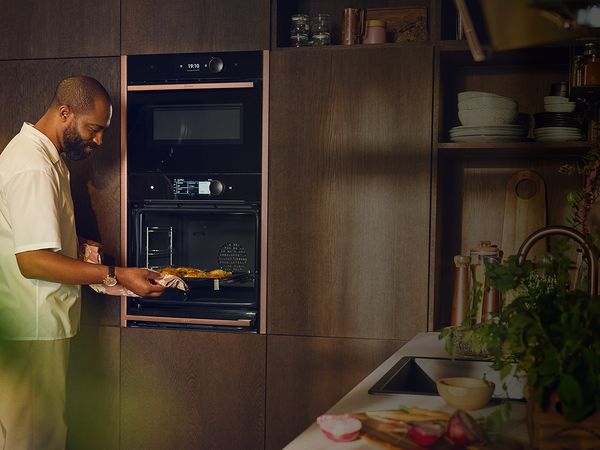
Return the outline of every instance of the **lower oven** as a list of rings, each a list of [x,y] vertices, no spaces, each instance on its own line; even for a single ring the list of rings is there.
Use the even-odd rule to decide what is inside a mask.
[[[169,288],[160,298],[127,298],[125,318],[128,326],[141,327],[189,328],[257,332],[259,324],[260,280],[259,272],[260,264],[260,203],[239,201],[179,200],[144,200],[130,204],[129,265],[157,269],[165,267],[188,267],[208,271],[219,268],[232,273],[223,279],[183,278],[190,288],[187,292]]]

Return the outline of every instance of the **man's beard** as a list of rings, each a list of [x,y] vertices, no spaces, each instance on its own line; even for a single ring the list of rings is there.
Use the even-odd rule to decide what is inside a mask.
[[[74,122],[64,131],[63,142],[63,150],[71,161],[79,161],[88,158],[92,152],[86,152],[84,148],[88,147],[94,149],[99,146],[93,141],[87,141],[83,140],[77,131]]]

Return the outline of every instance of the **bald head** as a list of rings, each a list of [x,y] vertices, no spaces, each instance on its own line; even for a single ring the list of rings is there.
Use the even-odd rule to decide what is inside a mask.
[[[62,105],[68,106],[75,115],[86,113],[94,109],[96,100],[101,100],[110,106],[111,100],[109,95],[105,88],[96,79],[86,76],[73,76],[61,80],[57,86],[51,106],[56,108]]]

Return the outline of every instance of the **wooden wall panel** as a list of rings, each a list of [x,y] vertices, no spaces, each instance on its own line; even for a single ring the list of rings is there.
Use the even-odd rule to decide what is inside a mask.
[[[119,449],[119,383],[120,375],[119,371],[120,331],[118,327],[83,327],[81,331],[71,342],[69,373],[67,381],[67,421],[69,429],[68,436],[68,448],[73,449],[98,450]]]
[[[271,53],[271,97],[270,126],[268,328],[269,333],[392,339],[408,339],[427,328],[427,307],[432,99],[432,46],[416,45],[389,48],[357,49],[334,48],[317,52],[307,49],[282,50]]]
[[[105,86],[112,98],[114,107],[111,126],[105,134],[103,146],[89,159],[77,162],[68,161],[71,174],[71,182],[77,226],[77,231],[80,236],[102,242],[105,254],[118,261],[120,257],[120,216],[119,212],[120,184],[120,63],[118,58],[88,58],[78,59],[27,60],[23,61],[0,61],[0,102],[4,106],[0,111],[0,152],[20,129],[24,121],[35,123],[45,111],[53,96],[56,85],[64,77],[81,74],[95,77]],[[89,288],[84,287],[83,319],[92,323],[115,325],[119,323],[118,299],[94,294]]]
[[[122,328],[121,391],[121,449],[222,449],[235,450],[260,449],[264,447],[265,369],[266,337],[254,334],[221,333]]]
[[[200,0],[196,1],[174,0],[167,2],[160,0],[122,0],[122,54],[138,54],[200,52],[242,50],[260,50],[269,48],[269,38],[270,2],[266,0],[243,2],[232,0]]]
[[[105,0],[100,2],[93,0],[63,1],[57,0],[21,0],[2,2],[0,17],[0,59],[59,58],[70,57],[115,56],[119,55],[120,43],[120,23],[119,0]]]
[[[282,448],[312,423],[318,416],[326,411],[373,370],[405,343],[403,341],[389,340],[316,338],[293,336],[268,336],[267,375],[266,450],[278,450]]]

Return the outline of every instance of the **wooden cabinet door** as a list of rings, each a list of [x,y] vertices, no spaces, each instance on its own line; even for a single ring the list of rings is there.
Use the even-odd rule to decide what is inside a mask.
[[[118,56],[120,48],[120,33],[119,0],[106,0],[102,1],[88,0],[69,1],[53,0],[22,0],[2,2],[0,17],[0,59],[58,58],[67,57]]]
[[[433,48],[427,45],[407,45],[379,48],[284,49],[271,52],[269,183],[268,332],[278,334],[396,339],[408,339],[427,328],[432,98]]]
[[[93,326],[83,324],[79,333],[71,340],[69,370],[67,381],[67,395],[66,418],[68,429],[68,449],[102,450],[119,448],[119,423],[120,403],[119,399],[120,359],[120,327]]]
[[[404,341],[363,339],[314,338],[295,336],[274,336],[268,336],[267,381],[266,450],[280,450],[311,424],[321,414],[325,412],[365,377],[403,345]]]
[[[264,447],[265,380],[265,335],[252,334],[218,333],[196,331],[123,328],[121,338],[121,449],[241,449],[260,449]]]
[[[199,0],[195,1],[173,0],[166,2],[162,0],[122,0],[122,45],[121,49],[123,54],[140,54],[250,50],[269,49],[270,4],[268,0],[249,1],[219,0]]]

